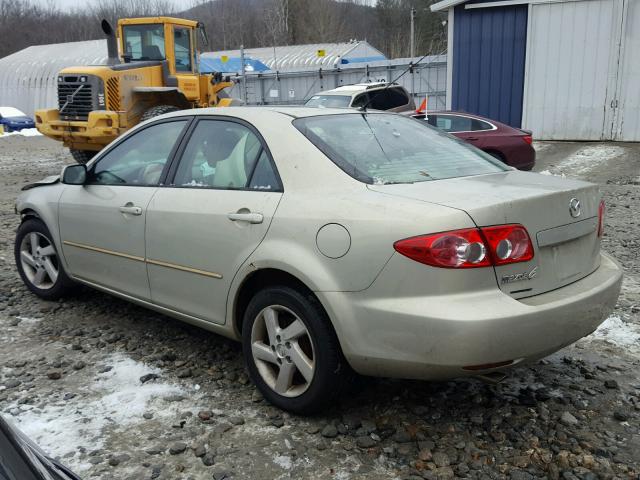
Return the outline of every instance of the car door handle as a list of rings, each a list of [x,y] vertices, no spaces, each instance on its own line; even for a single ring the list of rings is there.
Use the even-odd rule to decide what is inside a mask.
[[[263,222],[263,215],[259,213],[230,213],[226,216],[232,221],[242,221],[254,224],[259,224]]]
[[[471,141],[476,141],[480,139],[477,137],[466,137],[466,140]]]
[[[126,214],[135,215],[137,216],[142,214],[142,208],[134,205],[130,203],[127,203],[126,205],[119,207],[119,211]]]

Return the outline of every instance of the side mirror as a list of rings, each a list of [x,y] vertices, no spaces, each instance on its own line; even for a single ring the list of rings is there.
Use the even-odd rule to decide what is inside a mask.
[[[73,165],[65,166],[62,171],[61,176],[61,181],[63,184],[74,185],[85,185],[87,178],[87,167],[83,164],[75,164]]]

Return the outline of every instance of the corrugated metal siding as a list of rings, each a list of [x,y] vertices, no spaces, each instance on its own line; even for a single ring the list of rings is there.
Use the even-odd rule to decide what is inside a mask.
[[[272,70],[287,71],[311,68],[332,68],[340,65],[342,58],[349,59],[368,57],[377,57],[386,58],[381,52],[365,41],[356,41],[345,43],[330,43],[251,48],[247,48],[244,53],[246,57],[258,60],[265,64]],[[225,50],[227,51],[207,52],[202,54],[203,58],[220,58],[224,56],[232,58],[240,56],[240,50]],[[325,55],[320,58],[317,54],[318,50],[324,50]]]
[[[452,108],[489,117],[516,127],[520,127],[522,115],[528,6],[523,5],[465,10],[464,5],[456,6],[454,15]]]
[[[619,77],[619,88],[616,96],[617,106],[617,119],[615,139],[625,141],[640,141],[640,3],[636,0],[626,0],[625,4],[620,68]]]
[[[365,64],[346,64],[337,69],[319,69],[298,71],[250,73],[246,75],[247,103],[263,105],[302,104],[317,92],[351,84],[376,81],[390,81],[395,79],[419,58],[404,58],[372,62]],[[415,100],[418,105],[427,96],[430,110],[445,109],[445,104],[447,69],[446,56],[428,56],[421,63],[414,66],[413,73],[408,72],[396,82],[415,93]],[[234,76],[236,84],[231,90],[230,95],[237,98],[243,98],[242,79]]]
[[[532,130],[537,138],[552,140],[597,140],[610,139],[613,117],[610,103],[614,100],[618,61],[618,41],[621,15],[618,10],[622,5],[621,0],[590,0],[586,1],[532,5],[529,46],[527,65],[527,85],[525,94],[523,126]],[[634,93],[637,99],[639,89],[636,83]],[[637,64],[637,48],[633,54]]]
[[[28,115],[32,115],[37,108],[55,108],[57,104],[57,76],[59,71],[65,67],[79,65],[105,64],[107,57],[106,41],[102,40],[35,46],[29,47],[4,58],[0,59],[0,106],[13,106],[23,111]]]
[[[13,106],[32,116],[36,109],[45,108],[55,108],[57,104],[57,73],[64,68],[74,66],[106,64],[107,52],[106,40],[92,41],[33,46],[0,59],[0,106]],[[376,56],[381,53],[366,42],[339,43],[281,47],[276,47],[277,64],[285,63],[296,71],[304,71],[308,81],[303,84],[297,80],[295,86],[283,85],[281,93],[274,103],[301,103],[305,93],[310,94],[323,88],[334,88],[327,81],[332,75],[324,75],[325,82],[318,72],[318,68],[331,69],[342,58]],[[340,76],[340,84],[347,78],[355,77],[359,81],[367,76],[363,74],[366,64],[351,63],[339,66],[343,69],[360,68],[357,74]],[[428,92],[438,95],[435,88],[424,86],[419,82],[427,81],[427,75],[416,76],[416,92]],[[248,49],[247,54],[259,52],[267,58],[273,58],[273,47],[263,49]],[[256,89],[248,91],[249,103],[260,103],[260,92]],[[219,57],[223,54],[239,55],[239,50],[225,52],[206,52],[202,56]],[[439,77],[434,76],[436,70],[430,71],[429,80],[436,86]],[[392,64],[392,61],[366,62],[371,65]],[[325,49],[326,57],[316,57],[317,49]],[[264,85],[268,89],[261,93],[267,98],[272,87]],[[290,88],[296,92],[294,97],[288,97]],[[377,69],[386,75],[385,67]],[[439,67],[446,72],[446,64]]]

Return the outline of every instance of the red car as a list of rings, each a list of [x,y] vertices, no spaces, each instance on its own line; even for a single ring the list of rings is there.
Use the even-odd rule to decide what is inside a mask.
[[[444,111],[428,112],[428,123],[433,126],[452,134],[484,151],[510,166],[523,170],[531,170],[535,164],[535,151],[532,145],[532,135],[530,131],[518,129],[490,119],[475,115],[460,112]],[[425,113],[413,113],[414,118],[424,120]]]

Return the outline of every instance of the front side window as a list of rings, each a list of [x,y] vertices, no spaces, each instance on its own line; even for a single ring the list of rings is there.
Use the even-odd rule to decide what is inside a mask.
[[[351,100],[351,96],[335,95],[313,95],[304,105],[309,107],[332,108],[344,108],[349,107]]]
[[[189,187],[204,187],[226,189],[240,189],[278,190],[277,178],[265,149],[257,136],[247,127],[239,123],[219,120],[200,120],[192,134],[182,156],[173,182],[174,186]]]
[[[129,55],[133,61],[154,60],[165,60],[165,47],[164,26],[161,24],[157,25],[151,24],[149,25],[127,25],[123,27],[124,45],[125,54]]]
[[[152,125],[140,131],[125,139],[113,148],[97,161],[89,173],[89,183],[107,185],[132,185],[147,186],[158,185],[163,171],[176,142],[179,138],[188,120],[180,120]]]
[[[192,72],[191,49],[191,31],[189,28],[176,26],[174,29],[174,48],[176,67],[176,72]]]
[[[294,120],[293,124],[302,133],[331,160],[352,177],[363,182],[373,184],[410,183],[499,172],[508,169],[487,154],[420,121],[398,115],[379,113],[356,113],[338,115],[307,117]]]

